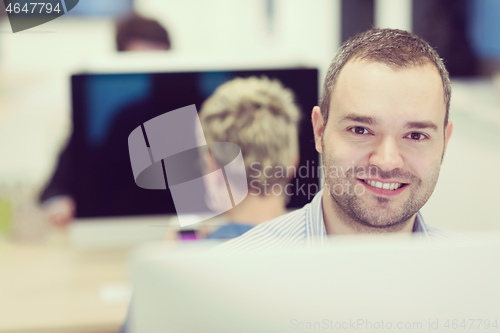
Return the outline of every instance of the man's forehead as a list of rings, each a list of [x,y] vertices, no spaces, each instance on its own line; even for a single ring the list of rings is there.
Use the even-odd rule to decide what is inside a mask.
[[[401,67],[390,66],[385,63],[356,59],[347,63],[342,69],[332,92],[330,104],[330,116],[339,119],[349,113],[357,113],[361,115],[382,117],[387,115],[414,114],[417,119],[419,115],[425,116],[432,115],[440,118],[444,116],[446,108],[444,96],[444,90],[440,74],[435,66],[431,63],[422,66],[406,67]]]
[[[361,58],[355,58],[347,61],[339,72],[335,86],[339,86],[341,82],[344,82],[348,79],[359,81],[361,79],[367,76],[379,75],[383,71],[387,72],[400,73],[404,75],[411,76],[411,74],[422,73],[429,73],[429,81],[439,82],[439,85],[442,89],[444,95],[444,89],[442,86],[442,79],[436,66],[432,62],[427,61],[420,64],[404,66],[399,66],[390,63]]]

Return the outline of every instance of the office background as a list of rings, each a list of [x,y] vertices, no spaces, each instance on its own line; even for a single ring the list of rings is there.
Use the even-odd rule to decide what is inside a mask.
[[[357,0],[316,0],[312,6],[309,1],[251,0],[176,1],[154,0],[114,1],[114,8],[109,2],[81,0],[80,9],[74,13],[24,32],[12,34],[5,17],[0,26],[0,137],[0,184],[27,184],[34,192],[39,191],[53,171],[59,151],[65,144],[71,132],[69,74],[113,65],[115,59],[126,56],[116,54],[114,39],[114,19],[132,8],[139,13],[159,20],[169,31],[172,41],[172,51],[163,54],[165,63],[182,63],[185,68],[191,63],[234,64],[241,67],[259,64],[300,63],[317,63],[322,78],[330,61],[341,42],[355,33],[371,27],[391,27],[411,30],[429,40],[445,59],[453,79],[451,118],[457,124],[442,168],[440,180],[433,196],[423,210],[427,223],[454,230],[488,229],[500,227],[495,208],[498,200],[497,190],[500,186],[500,180],[494,176],[500,160],[500,125],[499,84],[494,75],[500,61],[500,26],[496,18],[500,13],[499,2],[492,0],[425,1]],[[126,57],[136,57],[136,63],[141,64],[140,53]]]
[[[116,332],[124,321],[131,294],[127,264],[131,247],[125,249],[115,233],[111,238],[102,237],[101,230],[86,235],[108,249],[82,250],[69,241],[65,231],[55,230],[51,237],[39,237],[48,231],[36,212],[24,208],[15,223],[21,225],[28,244],[10,241],[5,235],[8,231],[1,221],[5,221],[5,196],[14,195],[36,206],[38,194],[53,173],[60,151],[67,143],[72,131],[70,76],[75,73],[97,72],[101,73],[216,70],[222,68],[245,69],[304,65],[318,67],[321,81],[329,64],[340,44],[354,34],[373,27],[406,29],[417,33],[436,47],[451,72],[453,88],[450,117],[456,124],[434,194],[421,211],[427,223],[458,232],[500,230],[498,214],[500,179],[496,175],[500,161],[500,77],[496,74],[500,69],[500,0],[184,0],[80,0],[80,4],[70,14],[35,28],[13,35],[4,13],[0,18],[0,332]],[[115,49],[114,21],[132,9],[138,13],[158,20],[169,30],[173,50],[166,52],[118,54]],[[129,233],[137,234],[134,225],[117,224]],[[152,227],[147,229],[163,238],[164,229]]]

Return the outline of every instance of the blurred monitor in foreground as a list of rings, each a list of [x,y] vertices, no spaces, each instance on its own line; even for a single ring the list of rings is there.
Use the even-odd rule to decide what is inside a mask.
[[[292,250],[228,253],[211,253],[202,246],[174,248],[163,246],[145,248],[136,254],[133,263],[134,294],[129,327],[131,332],[272,332],[321,331],[364,332],[378,331],[413,332],[440,332],[461,329],[473,332],[497,330],[500,324],[500,272],[497,259],[500,254],[500,234],[466,243],[435,242],[431,243],[397,238],[393,235],[359,236],[355,238],[334,238],[323,248],[297,248]]]

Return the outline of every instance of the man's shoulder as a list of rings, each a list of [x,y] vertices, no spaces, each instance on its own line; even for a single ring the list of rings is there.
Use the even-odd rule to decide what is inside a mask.
[[[250,230],[255,226],[252,225],[239,223],[231,222],[222,226],[210,234],[205,238],[210,239],[231,239],[242,235]]]
[[[260,250],[284,246],[294,246],[302,244],[306,237],[306,218],[307,206],[286,214],[264,223],[258,225],[241,236],[231,240],[217,247],[215,251],[249,251]]]

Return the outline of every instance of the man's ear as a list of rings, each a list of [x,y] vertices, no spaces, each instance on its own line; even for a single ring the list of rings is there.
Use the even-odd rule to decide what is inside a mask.
[[[447,147],[448,142],[452,134],[453,130],[453,123],[450,119],[445,129],[444,147],[443,152],[443,158]],[[442,162],[441,162],[442,164],[443,160],[442,158]]]
[[[320,108],[317,106],[315,106],[312,111],[311,119],[312,119],[313,130],[315,139],[315,146],[317,151],[322,154],[322,143],[321,145],[324,128],[324,119],[321,112]]]

